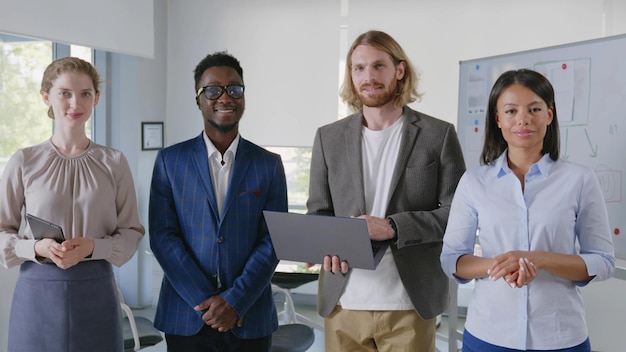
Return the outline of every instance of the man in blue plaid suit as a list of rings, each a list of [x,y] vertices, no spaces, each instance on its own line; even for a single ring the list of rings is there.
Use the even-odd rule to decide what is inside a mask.
[[[277,261],[263,217],[263,210],[287,211],[287,198],[285,174],[280,156],[270,152],[242,138],[237,129],[245,107],[243,72],[239,61],[228,53],[220,52],[206,56],[194,70],[196,103],[203,116],[204,130],[199,136],[161,150],[157,155],[152,176],[149,211],[149,232],[151,248],[164,273],[155,319],[155,327],[164,332],[169,352],[244,351],[269,351],[272,333],[278,325],[270,283]]]

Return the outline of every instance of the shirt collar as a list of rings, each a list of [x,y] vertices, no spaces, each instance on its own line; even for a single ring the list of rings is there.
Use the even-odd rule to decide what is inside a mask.
[[[204,139],[209,159],[216,158],[221,160],[222,157],[226,158],[226,154],[231,154],[234,161],[236,153],[240,139],[240,134],[238,133],[234,140],[231,143],[227,149],[224,156],[222,156],[210,139],[208,138],[207,134],[203,130],[203,139]]]
[[[535,163],[531,165],[530,169],[528,173],[529,176],[536,175],[547,176],[555,161],[551,159],[549,153],[545,153],[540,160]],[[508,165],[508,160],[507,156],[508,148],[496,160],[494,165],[496,172],[496,178],[500,178],[512,172]]]

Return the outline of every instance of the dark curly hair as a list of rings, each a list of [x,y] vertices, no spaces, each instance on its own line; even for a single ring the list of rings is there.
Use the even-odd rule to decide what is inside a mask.
[[[243,70],[238,59],[233,56],[225,51],[220,52],[216,52],[208,55],[200,61],[194,70],[194,79],[195,83],[194,92],[199,89],[198,85],[203,73],[208,69],[212,67],[219,66],[225,66],[233,68],[237,72],[243,81]]]

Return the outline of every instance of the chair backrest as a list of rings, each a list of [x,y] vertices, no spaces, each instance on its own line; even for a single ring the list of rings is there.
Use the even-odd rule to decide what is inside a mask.
[[[155,345],[163,340],[163,338],[160,331],[154,328],[152,321],[144,317],[135,317],[130,307],[125,302],[119,286],[117,286],[117,289],[121,307],[124,316],[123,327],[124,349],[126,352],[133,351],[138,351],[142,348]]]

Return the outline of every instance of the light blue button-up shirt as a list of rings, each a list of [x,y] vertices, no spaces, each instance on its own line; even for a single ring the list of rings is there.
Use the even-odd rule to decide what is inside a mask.
[[[566,254],[579,254],[585,262],[588,274],[595,277],[593,281],[605,280],[612,277],[615,265],[614,251],[606,207],[598,181],[593,171],[584,166],[563,160],[553,161],[547,154],[531,167],[525,178],[525,186],[523,191],[518,179],[508,166],[506,152],[491,165],[477,167],[467,171],[460,180],[452,204],[441,256],[442,266],[447,275],[461,283],[469,282],[454,276],[457,261],[460,256],[473,253],[477,237],[482,249],[482,256],[488,258],[513,250],[530,251],[548,251]],[[470,300],[465,327],[471,334],[484,341],[495,345],[522,350],[532,349],[549,350],[570,347],[580,344],[588,337],[585,321],[582,297],[577,286],[583,286],[588,282],[571,282],[540,269],[536,278],[523,288],[511,288],[503,279],[493,282],[486,276],[475,280],[475,286]]]

